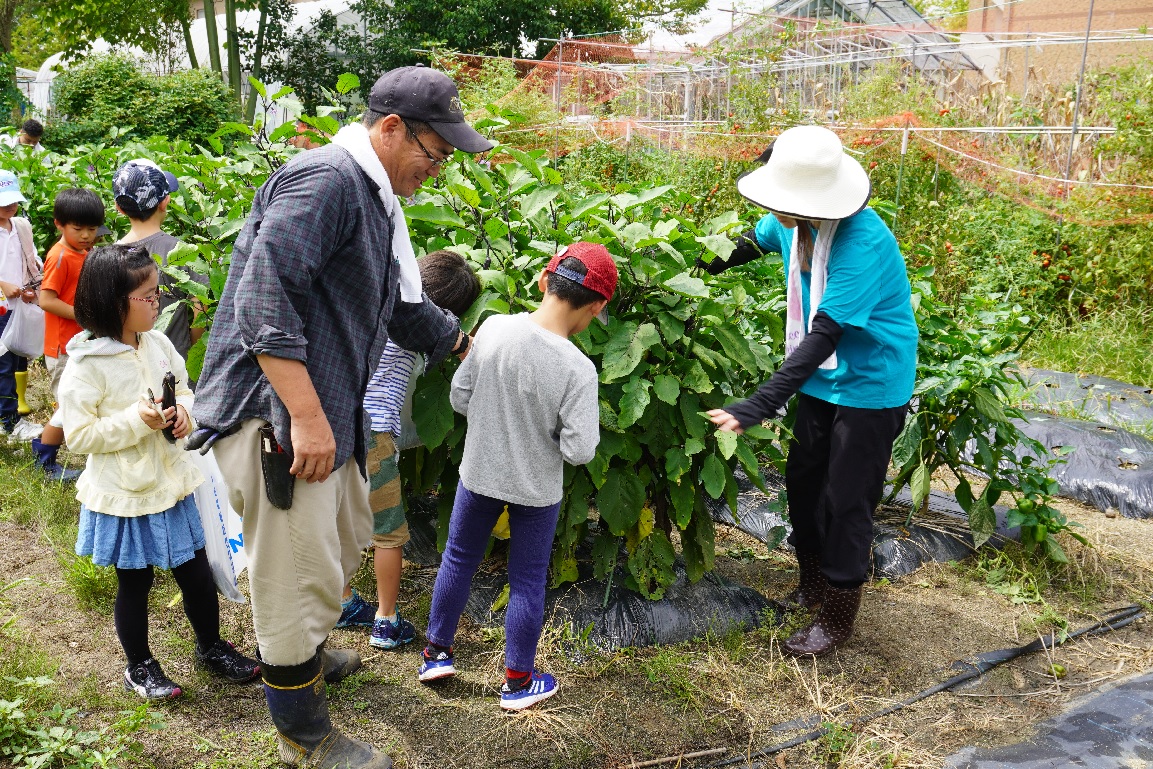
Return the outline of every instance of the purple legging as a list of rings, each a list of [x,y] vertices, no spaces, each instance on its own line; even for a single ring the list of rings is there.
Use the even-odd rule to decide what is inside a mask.
[[[532,671],[543,623],[546,579],[559,510],[559,503],[544,507],[532,507],[508,502],[510,531],[508,566],[510,590],[505,622],[506,667],[519,671]],[[427,636],[431,643],[443,646],[452,646],[459,620],[468,598],[473,577],[484,555],[492,531],[506,503],[497,499],[473,493],[458,483],[446,547],[434,586]]]

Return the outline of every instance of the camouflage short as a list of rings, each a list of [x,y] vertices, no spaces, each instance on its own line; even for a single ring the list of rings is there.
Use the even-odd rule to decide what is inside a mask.
[[[373,547],[402,547],[410,538],[404,510],[401,484],[398,467],[398,454],[392,435],[387,432],[372,432],[367,453],[367,470],[370,484],[369,501],[374,517]]]

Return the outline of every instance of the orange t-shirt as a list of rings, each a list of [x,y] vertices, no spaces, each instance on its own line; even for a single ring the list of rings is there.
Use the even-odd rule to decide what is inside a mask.
[[[70,305],[74,305],[75,296],[79,275],[87,253],[73,250],[61,239],[46,253],[41,288],[55,291],[59,299]],[[45,311],[45,355],[49,357],[58,357],[65,352],[66,344],[83,329],[75,320],[61,317]]]

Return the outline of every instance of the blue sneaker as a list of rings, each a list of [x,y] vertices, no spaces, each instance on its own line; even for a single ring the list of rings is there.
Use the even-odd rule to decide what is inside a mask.
[[[511,689],[507,682],[501,688],[501,708],[507,710],[518,711],[539,703],[555,694],[558,688],[558,684],[552,675],[538,672],[534,669],[528,680],[522,685]]]
[[[395,623],[385,618],[376,618],[368,642],[371,647],[388,650],[410,643],[415,640],[416,634],[415,627],[401,616],[397,610],[397,619]]]
[[[418,677],[421,682],[429,682],[455,676],[454,659],[451,651],[439,651],[434,656],[430,655],[430,649],[426,647],[421,656],[421,664],[418,670]]]
[[[342,603],[342,612],[335,626],[337,628],[360,627],[373,627],[376,614],[376,605],[364,600],[354,587],[347,606]]]

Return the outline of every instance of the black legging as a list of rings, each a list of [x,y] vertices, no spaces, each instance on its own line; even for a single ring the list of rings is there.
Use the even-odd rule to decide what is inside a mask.
[[[118,588],[114,609],[114,620],[116,631],[130,666],[138,664],[152,657],[148,642],[148,596],[154,581],[153,567],[148,566],[141,569],[117,569]],[[219,640],[219,604],[210,566],[204,548],[197,550],[193,559],[172,569],[172,573],[181,591],[184,610],[196,635],[198,647],[205,651]]]

